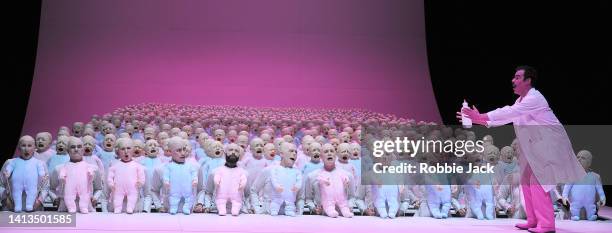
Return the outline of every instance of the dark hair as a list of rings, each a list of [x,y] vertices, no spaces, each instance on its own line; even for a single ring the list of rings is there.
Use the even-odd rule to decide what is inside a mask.
[[[523,65],[524,66],[519,66],[515,68],[515,71],[524,70],[524,76],[523,80],[530,79],[531,81],[531,86],[534,87],[537,81],[537,70],[531,66]]]

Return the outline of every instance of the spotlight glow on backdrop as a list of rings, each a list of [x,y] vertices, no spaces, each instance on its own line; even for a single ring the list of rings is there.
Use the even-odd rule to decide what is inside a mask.
[[[76,121],[88,121],[92,114],[103,114],[122,106],[146,102],[287,107],[357,107],[419,120],[441,121],[431,86],[427,63],[423,1],[342,0],[338,1],[318,0],[218,0],[214,1],[120,0],[81,1],[77,0],[43,0],[35,73],[22,134],[34,134],[40,131],[56,132],[60,125],[70,125]]]

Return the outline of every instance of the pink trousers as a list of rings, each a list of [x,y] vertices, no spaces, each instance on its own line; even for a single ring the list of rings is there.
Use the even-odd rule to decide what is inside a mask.
[[[527,164],[521,177],[521,187],[523,192],[525,203],[525,209],[527,217],[527,224],[533,226],[537,226],[538,228],[555,229],[555,223],[553,207],[549,191],[545,192],[533,173],[529,165]]]

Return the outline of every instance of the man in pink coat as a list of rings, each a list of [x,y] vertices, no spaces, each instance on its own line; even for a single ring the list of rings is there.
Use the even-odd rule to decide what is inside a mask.
[[[586,175],[580,164],[577,160],[568,137],[564,128],[554,114],[543,95],[533,87],[537,78],[536,70],[528,66],[516,67],[516,72],[512,81],[514,93],[520,96],[512,106],[505,106],[481,115],[475,107],[471,109],[465,108],[461,111],[475,123],[491,127],[513,123],[520,149],[519,163],[521,170],[521,182],[525,203],[525,207],[528,223],[515,225],[517,228],[534,232],[554,232],[555,228],[553,208],[549,192],[559,183],[569,183],[579,180]],[[458,112],[457,118],[462,114]]]

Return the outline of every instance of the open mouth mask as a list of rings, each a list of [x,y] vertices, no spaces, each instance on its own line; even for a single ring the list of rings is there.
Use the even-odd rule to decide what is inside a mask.
[[[350,149],[350,145],[347,143],[342,143],[338,145],[338,160],[343,163],[347,163],[351,156]]]
[[[69,138],[66,136],[59,136],[56,143],[56,150],[57,154],[67,154],[67,146]]]
[[[129,138],[118,138],[116,144],[116,148],[115,152],[119,158],[122,162],[128,162],[132,161],[134,146],[133,140]]]
[[[323,153],[322,151],[322,156],[321,158],[323,159],[324,165],[329,166],[335,166],[336,160],[336,156],[335,158],[336,151],[333,145],[329,143],[327,143],[322,146]]]
[[[83,131],[84,123],[82,122],[75,122],[73,125],[72,130],[72,134],[76,137],[82,137],[83,135]]]
[[[25,135],[20,138],[18,143],[19,147],[20,155],[21,153],[20,158],[27,160],[31,159],[34,153],[36,148],[35,145],[35,139],[28,135]]]
[[[36,135],[35,144],[36,142],[36,148],[38,152],[43,152],[49,149],[51,144],[52,138],[51,134],[48,132],[41,132]]]
[[[159,153],[159,145],[156,140],[152,139],[150,140],[148,140],[145,144],[145,152],[146,156],[153,158],[157,157]]]
[[[138,139],[133,139],[134,145],[134,157],[139,157],[144,155],[145,154],[144,150],[145,146],[145,143]]]
[[[356,159],[354,160],[360,159],[361,155],[361,148],[360,144],[354,142],[350,144],[351,154],[351,159]]]
[[[114,150],[114,149],[116,145],[116,138],[114,134],[108,134],[106,135],[105,135],[103,143],[103,149],[106,151],[110,151]]]
[[[296,146],[292,143],[286,142],[282,144],[281,145],[281,164],[285,167],[292,167],[295,163],[297,157],[297,153]]]
[[[254,157],[259,158],[260,158],[263,156],[264,150],[264,143],[262,139],[257,137],[251,140],[250,147],[251,153]]]
[[[501,153],[501,160],[505,162],[506,163],[512,163],[515,157],[514,150],[511,146],[504,146],[501,150],[500,155]]]
[[[310,144],[309,148],[311,155],[310,154],[311,160],[312,161],[318,163],[321,159],[321,144],[318,143],[318,142],[314,142]]]
[[[274,158],[276,155],[276,148],[273,143],[268,143],[264,145],[263,154],[264,152],[264,158],[266,158],[268,160],[274,160]]]
[[[96,142],[96,140],[91,136],[87,135],[85,136],[84,136],[82,140],[83,144],[83,148],[84,156],[91,156],[95,150]]]
[[[225,131],[222,129],[216,129],[214,132],[214,136],[215,140],[220,141],[218,142],[223,142],[223,141],[225,138]]]
[[[213,141],[211,144],[211,156],[215,158],[219,158],[225,156],[225,152],[223,148],[223,144],[219,141]]]
[[[485,162],[490,163],[488,164],[495,165],[499,161],[500,155],[499,157],[500,152],[498,148],[496,146],[490,145],[486,145],[485,148],[484,152],[484,156]]]

